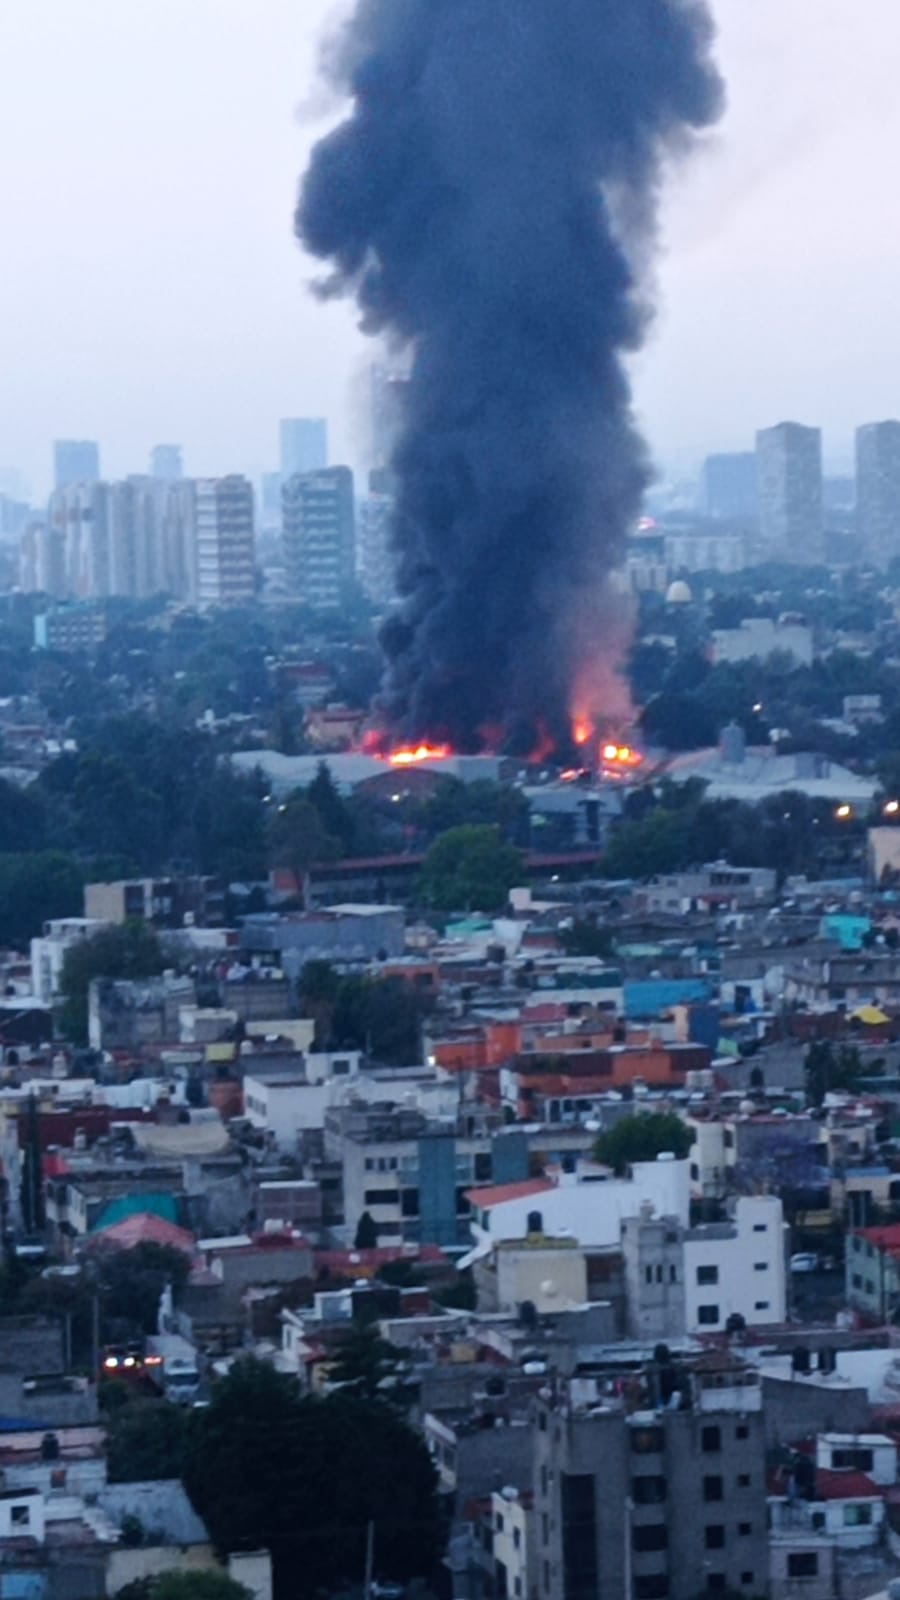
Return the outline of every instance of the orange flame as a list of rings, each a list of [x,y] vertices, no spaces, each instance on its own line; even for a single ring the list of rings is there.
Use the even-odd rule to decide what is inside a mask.
[[[602,747],[602,756],[605,763],[621,767],[635,768],[641,766],[644,761],[643,754],[629,746],[624,746],[608,743]]]
[[[573,740],[576,745],[581,746],[588,744],[591,739],[593,730],[590,722],[587,718],[580,716],[576,716],[573,726]]]
[[[426,762],[446,759],[452,755],[452,748],[448,745],[430,745],[423,743],[416,747],[402,748],[389,752],[388,759],[391,764],[397,767],[407,767]]]

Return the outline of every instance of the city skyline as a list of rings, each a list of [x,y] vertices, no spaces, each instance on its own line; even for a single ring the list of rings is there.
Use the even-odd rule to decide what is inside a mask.
[[[192,472],[259,471],[276,466],[279,417],[327,416],[334,439],[331,459],[359,466],[368,367],[379,351],[359,335],[346,308],[318,303],[308,291],[315,272],[291,239],[291,208],[309,147],[330,111],[315,73],[316,52],[331,5],[315,0],[301,9],[273,0],[262,38],[247,0],[197,1],[188,16],[170,0],[154,8],[154,21],[99,0],[74,0],[62,16],[54,0],[37,0],[27,14],[4,16],[3,41],[10,68],[0,172],[7,235],[0,358],[16,379],[0,412],[0,469],[20,468],[38,501],[49,487],[53,438],[97,438],[111,479],[140,470],[155,439],[178,438]],[[761,0],[748,18],[736,0],[718,0],[719,52],[730,87],[730,111],[699,160],[674,177],[664,208],[661,307],[651,347],[636,365],[636,400],[656,458],[668,471],[696,470],[705,453],[750,448],[755,431],[787,418],[823,428],[826,465],[833,470],[852,461],[855,425],[895,415],[891,261],[882,168],[895,114],[881,92],[900,23],[886,0],[873,0],[869,27],[844,65],[843,9],[838,0],[817,4],[813,32],[809,0],[794,7],[795,23],[774,0]],[[32,104],[19,94],[39,70],[49,92]],[[120,69],[138,59],[147,91],[135,96],[133,74]],[[829,69],[842,61],[840,106],[830,92]],[[47,61],[42,44],[52,23],[60,49]],[[64,134],[79,94],[79,140]],[[841,229],[834,230],[834,193],[841,193]],[[216,92],[196,94],[200,70]],[[847,292],[864,277],[865,296]]]

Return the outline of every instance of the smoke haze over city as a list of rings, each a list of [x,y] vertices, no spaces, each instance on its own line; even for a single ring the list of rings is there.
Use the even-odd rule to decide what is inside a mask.
[[[318,41],[334,18],[333,0],[267,0],[265,31],[252,0],[155,0],[154,6],[122,6],[115,0],[13,0],[0,21],[6,84],[0,115],[0,192],[3,204],[4,266],[0,300],[0,365],[17,377],[0,402],[0,467],[19,466],[38,497],[49,488],[49,441],[56,436],[102,438],[105,471],[117,476],[141,467],[155,438],[183,439],[190,471],[219,471],[271,462],[278,416],[327,413],[332,421],[338,459],[358,459],[357,390],[366,354],[349,306],[318,307],[303,294],[314,269],[299,257],[289,227],[297,176],[322,123],[340,111],[314,95]],[[890,91],[900,32],[895,0],[869,0],[849,50],[846,0],[715,0],[719,61],[729,85],[729,106],[711,150],[677,176],[664,205],[658,324],[635,377],[638,407],[656,459],[694,466],[707,450],[748,447],[755,428],[788,415],[825,424],[827,454],[846,458],[855,422],[895,411],[893,373],[900,355],[893,260],[884,243],[895,231],[886,162],[897,142],[900,113]]]

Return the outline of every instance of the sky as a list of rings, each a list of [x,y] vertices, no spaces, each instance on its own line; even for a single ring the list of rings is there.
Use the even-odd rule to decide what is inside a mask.
[[[154,442],[180,442],[189,473],[275,468],[280,416],[327,415],[334,460],[361,461],[367,366],[378,353],[356,328],[351,306],[319,303],[310,290],[317,272],[292,240],[293,197],[311,144],[337,109],[323,93],[317,69],[319,45],[335,18],[335,0],[1,0],[0,34],[0,474],[18,468],[36,500],[48,490],[53,437],[98,438],[106,477],[144,470]],[[690,160],[669,174],[662,211],[656,324],[634,371],[636,404],[655,456],[669,474],[690,473],[709,450],[750,448],[755,428],[788,418],[824,426],[826,456],[834,471],[849,466],[855,424],[900,413],[900,195],[894,164],[900,145],[900,7],[895,0],[712,0],[730,103],[720,126]]]

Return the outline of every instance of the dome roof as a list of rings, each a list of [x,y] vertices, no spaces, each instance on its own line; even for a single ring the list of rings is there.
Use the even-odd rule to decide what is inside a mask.
[[[693,603],[693,595],[691,589],[686,581],[680,579],[671,583],[666,594],[666,605],[688,605]]]

